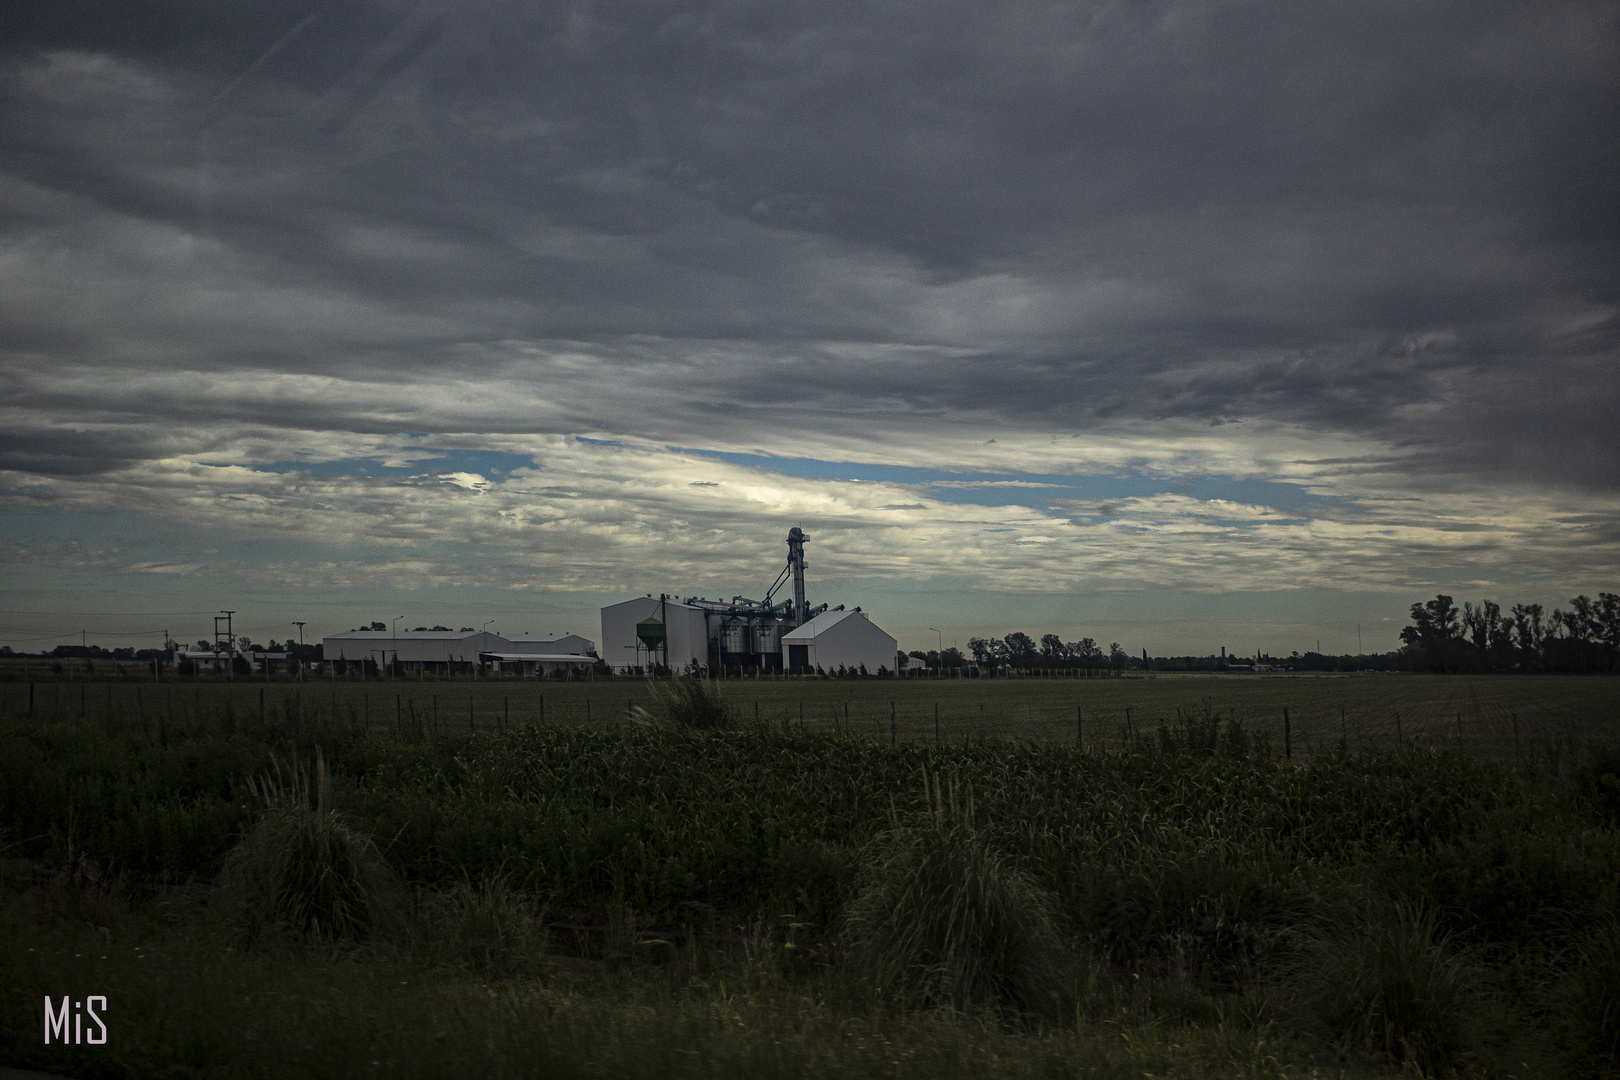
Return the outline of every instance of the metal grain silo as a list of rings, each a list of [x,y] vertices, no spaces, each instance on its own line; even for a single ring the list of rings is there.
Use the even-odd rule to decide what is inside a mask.
[[[739,618],[733,617],[723,624],[720,637],[721,651],[728,654],[745,654],[749,652],[750,636],[746,622]]]

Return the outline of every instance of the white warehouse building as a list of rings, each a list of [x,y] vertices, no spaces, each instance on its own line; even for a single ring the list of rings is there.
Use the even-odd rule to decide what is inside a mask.
[[[860,609],[832,610],[821,613],[802,625],[782,635],[783,668],[789,672],[809,670],[833,671],[840,667],[857,670],[863,666],[869,674],[877,674],[880,668],[892,673],[896,669],[898,648],[897,640],[873,624]]]
[[[703,667],[710,662],[709,642],[713,632],[708,625],[708,613],[702,608],[682,603],[674,599],[644,596],[602,608],[602,658],[616,673],[665,661],[663,656],[649,651],[648,646],[637,636],[637,624],[649,619],[664,621],[667,646],[667,661],[671,670],[679,672],[692,666]]]
[[[546,669],[558,664],[587,666],[594,661],[594,644],[579,635],[517,635],[510,637],[488,632],[437,630],[392,631],[354,630],[323,637],[322,642],[322,661],[339,664],[372,664],[381,669],[396,661],[410,670],[466,669],[481,663],[527,661],[529,667],[546,660]]]

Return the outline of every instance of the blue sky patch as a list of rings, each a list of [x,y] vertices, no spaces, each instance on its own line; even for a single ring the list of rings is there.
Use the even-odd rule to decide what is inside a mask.
[[[315,462],[286,461],[252,466],[258,471],[279,473],[300,472],[318,476],[403,477],[430,473],[459,472],[476,473],[493,480],[501,479],[518,469],[534,468],[532,456],[505,452],[457,448],[443,449],[424,446],[394,455]],[[409,461],[402,466],[384,464],[388,459]]]
[[[768,456],[670,446],[673,451],[718,459],[730,463],[796,477],[926,485],[930,496],[941,501],[980,505],[1022,505],[1046,510],[1057,499],[1099,500],[1181,493],[1201,500],[1221,499],[1292,512],[1324,507],[1333,501],[1313,494],[1297,483],[1225,476],[1205,476],[1184,480],[1138,473],[1116,475],[959,472],[900,466]]]

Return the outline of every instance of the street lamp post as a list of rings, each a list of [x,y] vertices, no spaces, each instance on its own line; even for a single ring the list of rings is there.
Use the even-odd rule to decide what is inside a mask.
[[[934,631],[939,637],[938,662],[938,671],[935,678],[943,678],[944,664],[942,634],[937,628],[929,627],[929,629]]]
[[[481,630],[481,635],[487,635],[489,626],[496,620],[492,619],[485,621]],[[474,678],[477,678],[478,669],[481,665],[475,656],[474,673]],[[481,646],[488,643],[481,640]]]

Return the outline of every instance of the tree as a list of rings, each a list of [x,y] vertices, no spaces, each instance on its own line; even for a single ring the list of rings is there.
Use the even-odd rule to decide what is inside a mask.
[[[1067,651],[1065,646],[1058,635],[1049,633],[1041,636],[1039,650],[1048,667],[1057,667],[1061,661],[1067,657]]]
[[[1414,624],[1403,629],[1400,636],[1411,667],[1422,670],[1448,671],[1457,669],[1459,648],[1462,638],[1461,619],[1451,596],[1439,593],[1435,599],[1424,603],[1414,603],[1409,612]]]
[[[1069,656],[1080,662],[1080,666],[1087,667],[1102,667],[1104,660],[1104,653],[1095,640],[1089,637],[1085,637],[1076,642],[1069,643],[1066,647]]]
[[[1513,641],[1521,667],[1528,671],[1532,666],[1540,667],[1544,630],[1542,625],[1543,609],[1541,604],[1515,604],[1511,610]]]
[[[1006,650],[1006,659],[1014,666],[1030,666],[1037,653],[1036,643],[1026,634],[1022,632],[1015,632],[1005,636],[1003,640]]]
[[[1127,655],[1117,641],[1109,646],[1109,666],[1114,669],[1123,669],[1127,662]]]

